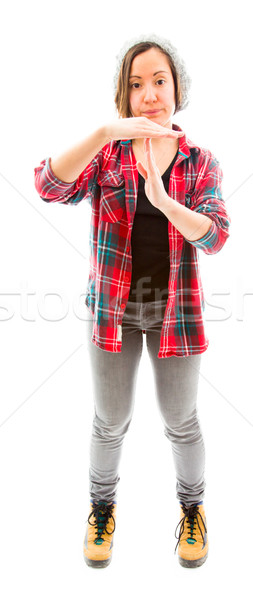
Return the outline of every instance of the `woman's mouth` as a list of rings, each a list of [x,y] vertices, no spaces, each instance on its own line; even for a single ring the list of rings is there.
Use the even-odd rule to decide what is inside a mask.
[[[151,115],[156,114],[161,111],[160,110],[159,108],[159,110],[147,111],[144,112],[144,114],[150,114]]]

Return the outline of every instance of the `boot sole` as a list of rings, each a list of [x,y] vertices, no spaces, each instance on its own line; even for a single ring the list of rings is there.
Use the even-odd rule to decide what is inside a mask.
[[[181,566],[189,568],[199,567],[200,566],[206,561],[208,555],[208,551],[207,554],[199,559],[195,560],[191,560],[183,559],[182,557],[178,556],[179,562]]]
[[[102,568],[106,567],[110,564],[111,560],[111,557],[107,559],[101,560],[94,560],[90,559],[84,555],[84,559],[87,565],[94,568]]]

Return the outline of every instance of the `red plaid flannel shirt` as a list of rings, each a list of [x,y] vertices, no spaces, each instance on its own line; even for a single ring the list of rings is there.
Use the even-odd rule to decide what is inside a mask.
[[[93,314],[93,327],[92,342],[101,349],[112,352],[120,352],[122,345],[122,320],[128,299],[131,281],[132,264],[131,247],[131,235],[137,202],[138,184],[138,172],[132,148],[131,140],[111,141],[102,148],[76,180],[71,183],[62,182],[54,174],[50,165],[50,158],[43,159],[39,166],[34,169],[35,188],[43,201],[76,205],[82,200],[87,199],[91,207],[90,242],[90,269],[86,292],[85,303]],[[195,241],[187,241],[168,219],[168,236],[170,252],[170,269],[168,285],[168,299],[161,331],[158,358],[163,358],[175,355],[180,357],[201,353],[207,349],[209,342],[204,330],[203,313],[205,303],[198,261],[199,248],[207,254],[214,254],[221,250],[229,235],[230,218],[227,213],[221,190],[223,174],[218,161],[210,151],[195,144],[184,135],[179,140],[179,152],[170,176],[168,195],[191,210],[207,215],[212,221],[211,227],[205,236]],[[173,124],[173,129],[182,131],[178,125]]]

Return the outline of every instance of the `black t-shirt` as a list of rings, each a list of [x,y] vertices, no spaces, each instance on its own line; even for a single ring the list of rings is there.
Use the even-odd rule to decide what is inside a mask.
[[[158,209],[154,207],[146,196],[144,189],[145,180],[139,173],[138,184],[138,191],[137,204],[132,231],[131,241],[132,247],[132,277],[129,297],[128,300],[134,302],[145,302],[157,300],[163,300],[168,298],[168,282],[170,266],[168,231],[168,218]],[[177,152],[173,160],[166,171],[162,176],[163,184],[168,193],[170,173],[178,154]]]

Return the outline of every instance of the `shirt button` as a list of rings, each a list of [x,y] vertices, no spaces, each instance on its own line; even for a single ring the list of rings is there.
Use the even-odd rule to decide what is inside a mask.
[[[130,251],[130,247],[127,247],[126,250],[128,253]]]
[[[125,282],[128,282],[129,281],[129,277],[127,276],[125,276],[124,279]]]
[[[122,303],[121,306],[122,309],[124,309],[126,305],[127,304]]]

